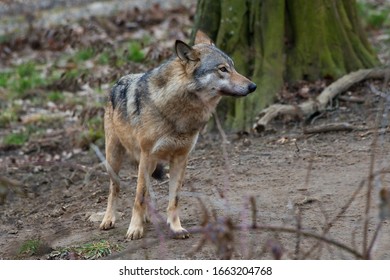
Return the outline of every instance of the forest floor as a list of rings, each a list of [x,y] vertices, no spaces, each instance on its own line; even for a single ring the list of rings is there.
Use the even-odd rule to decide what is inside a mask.
[[[384,93],[389,86],[375,80],[357,84],[334,100],[326,112],[307,121],[275,119],[262,134],[242,132],[228,133],[228,144],[223,142],[218,132],[202,133],[190,158],[180,201],[182,223],[191,233],[190,238],[183,240],[170,239],[165,224],[168,189],[167,178],[152,183],[152,222],[146,226],[146,235],[142,240],[126,241],[125,236],[130,219],[136,184],[136,169],[126,162],[120,174],[122,188],[118,205],[119,217],[115,229],[99,231],[100,215],[106,208],[109,178],[93,146],[104,152],[102,117],[105,95],[114,81],[124,74],[143,71],[160,63],[170,56],[175,39],[189,40],[195,7],[188,5],[167,9],[156,6],[146,9],[129,9],[112,16],[83,19],[61,26],[32,26],[27,35],[1,37],[0,50],[0,259],[210,259],[231,257],[237,259],[353,259],[361,257],[365,248],[370,247],[370,257],[376,259],[390,259],[390,235],[389,210],[382,202],[390,199],[383,191],[390,184],[390,178],[385,172],[374,178],[369,198],[367,179],[370,175],[390,168],[389,100],[371,91],[369,85]],[[314,83],[302,82],[293,86],[287,86],[278,94],[278,102],[295,104],[316,96],[331,81],[319,81]],[[306,133],[308,129],[334,123],[349,123],[355,130]],[[384,62],[389,54],[380,51],[389,33],[375,30],[371,34]],[[380,110],[386,104],[384,113]]]

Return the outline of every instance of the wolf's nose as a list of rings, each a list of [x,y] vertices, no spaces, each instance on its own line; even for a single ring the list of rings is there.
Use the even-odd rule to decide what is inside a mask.
[[[248,90],[250,93],[256,90],[257,86],[255,83],[250,83],[248,86]]]

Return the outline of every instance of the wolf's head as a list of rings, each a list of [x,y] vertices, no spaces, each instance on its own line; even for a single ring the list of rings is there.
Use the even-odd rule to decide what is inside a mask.
[[[252,82],[247,78],[237,72],[234,67],[234,63],[229,56],[215,46],[207,35],[201,31],[198,31],[195,39],[195,45],[192,47],[177,39],[175,46],[176,53],[182,63],[186,68],[187,75],[192,79],[195,91],[202,95],[206,94],[210,95],[208,97],[225,95],[239,97],[245,96],[252,92],[256,89],[256,84]],[[200,97],[205,98],[205,96]]]

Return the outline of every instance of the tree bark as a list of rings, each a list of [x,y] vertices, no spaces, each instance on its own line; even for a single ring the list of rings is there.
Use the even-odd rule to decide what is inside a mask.
[[[257,91],[242,99],[226,99],[219,108],[219,114],[224,121],[225,127],[236,130],[248,129],[253,123],[258,112],[273,102],[276,94],[286,81],[291,83],[301,80],[307,80],[312,81],[326,77],[336,79],[349,72],[364,68],[371,68],[379,63],[367,40],[358,18],[355,0],[246,0],[242,1],[230,0],[199,0],[194,31],[200,29],[209,34],[219,47],[232,57],[239,72],[250,77],[258,86]]]

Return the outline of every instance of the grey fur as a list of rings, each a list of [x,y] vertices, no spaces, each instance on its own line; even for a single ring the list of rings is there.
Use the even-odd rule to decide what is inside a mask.
[[[151,74],[151,71],[147,71],[149,72],[144,73],[138,81],[136,85],[135,94],[135,111],[137,115],[140,115],[141,113],[142,108],[144,100],[149,98],[149,88],[148,84],[149,78]]]
[[[128,89],[131,84],[131,81],[127,81],[123,79],[120,79],[113,87],[110,94],[110,100],[114,110],[116,108],[120,110],[123,116],[127,116],[127,112],[126,108],[127,104],[127,97]]]

